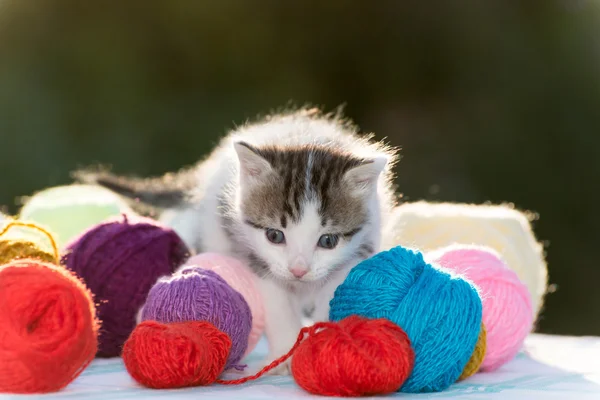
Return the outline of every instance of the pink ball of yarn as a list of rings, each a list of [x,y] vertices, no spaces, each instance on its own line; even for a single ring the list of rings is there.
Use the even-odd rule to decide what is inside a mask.
[[[431,259],[441,267],[462,276],[471,282],[478,288],[483,307],[483,323],[487,331],[487,345],[486,352],[480,371],[493,371],[514,358],[520,349],[526,337],[532,330],[533,324],[531,296],[526,285],[520,281],[516,273],[508,267],[498,254],[491,249],[485,247],[463,246],[455,245],[438,250],[430,255]]]
[[[248,342],[248,346],[245,355],[249,354],[255,347],[263,333],[265,324],[265,319],[263,301],[255,282],[255,276],[248,266],[239,260],[231,257],[214,253],[202,253],[187,260],[185,265],[194,265],[206,270],[210,270],[216,273],[227,282],[228,285],[241,294],[249,306],[252,316],[252,327]]]

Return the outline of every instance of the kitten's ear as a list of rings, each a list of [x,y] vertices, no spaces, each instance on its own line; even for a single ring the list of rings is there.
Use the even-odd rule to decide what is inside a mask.
[[[242,141],[234,141],[234,147],[240,163],[240,172],[242,176],[253,178],[257,178],[271,171],[272,167],[270,163],[260,155],[254,147],[247,143]]]
[[[343,179],[355,190],[360,192],[365,191],[371,191],[375,185],[380,175],[383,171],[388,163],[388,159],[382,155],[368,160],[353,168],[346,172]]]

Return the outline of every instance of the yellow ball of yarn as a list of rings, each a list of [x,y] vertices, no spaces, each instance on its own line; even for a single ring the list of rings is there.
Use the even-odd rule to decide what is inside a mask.
[[[466,379],[471,376],[475,374],[479,369],[483,361],[485,355],[487,343],[487,336],[485,327],[482,323],[478,341],[472,354],[460,377],[459,376],[459,381]]]
[[[52,235],[43,228],[31,223],[25,223],[18,221],[9,220],[9,222],[3,224],[0,229],[0,236],[8,236],[0,239],[0,265],[6,264],[13,260],[18,259],[32,258],[51,263],[56,264],[60,262],[58,249],[55,241]],[[45,250],[41,240],[39,241],[29,240],[35,236],[28,232],[24,234],[21,230],[15,234],[11,235],[7,235],[10,229],[15,227],[19,227],[34,230],[43,233],[49,241],[51,251]]]
[[[507,205],[484,205],[449,203],[433,203],[422,201],[411,203],[406,203],[396,207],[384,228],[382,240],[382,250],[386,250],[398,245],[415,248],[423,252],[429,252],[454,244],[477,245],[491,247],[499,253],[507,264],[527,287],[531,295],[534,318],[536,318],[542,306],[547,287],[548,275],[543,246],[537,240],[532,230],[530,221],[525,214]]]
[[[28,241],[8,240],[2,240],[0,243],[0,265],[6,264],[15,259],[30,258],[38,259],[42,261],[57,264],[59,263],[55,256],[49,252],[43,250],[36,243]]]

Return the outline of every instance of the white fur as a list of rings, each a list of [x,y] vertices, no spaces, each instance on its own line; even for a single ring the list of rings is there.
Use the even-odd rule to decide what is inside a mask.
[[[304,204],[304,214],[298,224],[291,223],[286,229],[282,229],[286,237],[286,244],[276,245],[269,242],[263,231],[257,230],[246,225],[245,232],[253,248],[271,267],[270,273],[277,279],[283,281],[288,281],[292,284],[296,283],[296,279],[289,270],[298,265],[308,268],[308,272],[301,280],[300,284],[313,281],[317,281],[326,277],[332,267],[350,251],[351,247],[341,239],[337,247],[333,249],[324,249],[317,247],[317,240],[323,234],[329,233],[327,229],[321,226],[318,210],[318,205],[314,203]]]
[[[198,186],[194,207],[164,212],[160,219],[180,234],[185,242],[192,247],[200,241],[204,250],[245,258],[244,245],[251,249],[269,264],[271,270],[257,281],[265,302],[266,320],[266,333],[269,343],[269,362],[286,353],[294,343],[302,326],[302,309],[314,308],[313,321],[328,320],[329,302],[335,289],[358,260],[348,259],[367,234],[377,250],[380,245],[381,218],[390,212],[393,205],[389,176],[381,173],[392,166],[394,154],[382,145],[370,142],[342,129],[340,125],[331,120],[300,117],[294,114],[274,118],[263,123],[244,126],[225,138],[219,146],[197,171]],[[245,185],[250,185],[264,173],[269,173],[269,165],[256,160],[252,152],[243,146],[235,144],[239,139],[255,146],[276,143],[280,146],[319,143],[349,152],[361,157],[371,157],[375,162],[354,169],[346,178],[348,183],[367,195],[369,204],[369,224],[348,242],[341,238],[335,249],[317,248],[317,241],[322,234],[329,233],[326,227],[322,227],[317,202],[305,203],[303,216],[297,224],[291,223],[283,230],[286,237],[286,244],[275,245],[267,240],[264,232],[245,224],[239,208],[239,200]],[[218,198],[223,193],[228,193],[237,200],[235,209],[231,211],[238,239],[244,246],[234,246],[225,233],[219,217]],[[310,270],[301,280],[296,279],[289,270],[295,266],[304,266]],[[274,373],[289,373],[289,363],[278,369]],[[298,177],[310,183],[310,176]]]

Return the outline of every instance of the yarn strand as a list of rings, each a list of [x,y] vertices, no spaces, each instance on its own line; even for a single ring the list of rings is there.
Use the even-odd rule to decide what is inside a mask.
[[[28,223],[19,221],[9,221],[0,232],[0,237],[6,233],[13,227],[17,226],[30,228],[38,231],[43,233],[47,237],[50,242],[56,261],[58,262],[60,258],[59,253],[58,247],[55,240],[52,235],[45,229],[32,223]]]
[[[290,350],[286,354],[275,360],[255,374],[250,376],[234,380],[217,380],[216,383],[224,385],[237,385],[258,379],[262,376],[280,365],[290,358],[295,352],[305,338],[313,335],[317,333],[317,330],[325,328],[332,328],[339,329],[339,325],[331,322],[321,322],[309,327],[302,328],[295,343]]]

